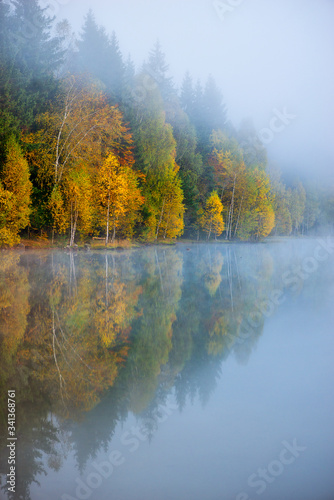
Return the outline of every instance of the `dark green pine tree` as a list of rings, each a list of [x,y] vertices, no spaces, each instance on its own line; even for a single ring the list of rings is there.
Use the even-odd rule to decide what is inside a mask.
[[[184,193],[184,200],[187,210],[185,214],[185,230],[190,231],[192,235],[197,217],[197,213],[200,206],[201,197],[200,192],[200,181],[203,170],[203,162],[201,154],[197,150],[197,140],[195,130],[189,122],[185,124],[186,128],[183,130],[175,125],[174,132],[174,136],[177,142],[176,161],[180,168],[179,174],[182,182],[182,186]],[[184,148],[184,153],[181,152]]]
[[[64,54],[61,48],[62,38],[52,36],[52,31],[55,19],[45,15],[46,8],[41,8],[36,0],[11,0],[15,9],[13,19],[13,36],[16,49],[16,63],[22,72],[30,77],[32,81],[52,76],[57,69],[62,64]]]
[[[128,110],[127,106],[133,102],[133,98],[135,87],[135,76],[136,74],[135,69],[135,65],[130,55],[129,55],[124,67],[124,73],[122,91],[122,98],[121,98],[123,110],[126,114]]]
[[[110,45],[108,36],[103,28],[97,25],[93,12],[90,9],[85,17],[81,35],[78,41],[78,49],[76,71],[77,72],[89,73],[105,83],[107,79],[108,71],[107,65],[106,63],[108,50]]]
[[[265,169],[267,165],[267,153],[265,148],[258,135],[253,122],[251,119],[244,119],[241,123],[238,131],[236,135],[236,139],[237,139],[244,152],[244,160],[247,167],[251,168],[257,166],[263,169]]]
[[[184,218],[185,222],[185,230],[187,234],[194,235],[194,224],[196,220],[200,201],[199,182],[203,169],[203,163],[201,154],[197,150],[197,139],[195,127],[192,125],[188,116],[182,108],[179,101],[173,101],[167,109],[166,114],[166,120],[173,126],[173,135],[176,142],[176,155],[175,160],[180,169],[179,173],[182,183],[182,187],[184,194],[184,201],[186,206],[186,210]]]
[[[110,91],[113,102],[119,102],[121,98],[122,94],[122,89],[124,84],[125,72],[125,66],[123,61],[123,57],[119,47],[119,43],[115,33],[113,30],[111,37],[107,55],[109,72],[108,79],[106,83]]]
[[[198,149],[204,158],[209,152],[209,140],[212,130],[225,129],[227,125],[226,118],[226,109],[223,100],[222,93],[211,76],[209,77],[203,90],[201,83],[198,80],[194,89],[190,75],[186,74],[182,85],[180,98],[183,109],[185,110],[196,129],[198,140]]]
[[[53,20],[44,15],[45,9],[40,8],[36,0],[16,0],[12,2],[14,10],[10,11],[4,1],[0,0],[0,20],[1,24],[0,47],[0,163],[4,161],[4,150],[3,146],[11,135],[19,137],[21,131],[30,128],[37,113],[45,109],[46,102],[53,96],[57,88],[57,82],[54,76],[54,72],[60,64],[63,53],[60,49],[61,38],[51,36]]]
[[[203,121],[203,109],[204,111],[203,102],[203,89],[200,80],[197,80],[196,85],[194,91],[194,98],[193,109],[190,115],[190,117],[197,131],[199,137],[200,139],[202,135]]]
[[[192,120],[193,117],[195,100],[195,91],[194,91],[192,78],[189,72],[187,71],[182,82],[180,96],[180,103],[182,108]]]
[[[162,97],[164,101],[168,101],[172,98],[175,93],[175,91],[172,78],[167,76],[168,72],[169,66],[166,62],[166,58],[159,41],[157,41],[152,49],[149,54],[148,62],[144,63],[143,70],[150,75],[151,78],[155,81],[159,88]]]
[[[124,76],[124,65],[116,34],[113,32],[110,39],[104,28],[97,25],[93,12],[90,10],[86,16],[78,44],[79,51],[77,58],[77,64],[76,71],[89,73],[104,83],[106,87],[107,92],[113,103],[119,102],[121,98]]]
[[[226,107],[223,101],[223,97],[221,91],[217,86],[212,76],[210,75],[206,83],[203,94],[203,115],[202,117],[204,132],[208,139],[211,134],[212,130],[224,130],[226,123]]]
[[[13,42],[13,33],[11,29],[13,22],[13,18],[10,12],[9,6],[2,0],[0,0],[0,23],[1,27],[0,34],[0,141],[3,146],[6,143],[9,136],[15,133],[19,128],[20,120],[17,115],[15,107],[19,104],[17,98],[15,103],[13,99],[13,94],[19,95],[19,84],[20,79],[16,77],[17,71],[13,64],[15,53],[15,48]],[[4,148],[1,148],[0,166],[4,161]]]

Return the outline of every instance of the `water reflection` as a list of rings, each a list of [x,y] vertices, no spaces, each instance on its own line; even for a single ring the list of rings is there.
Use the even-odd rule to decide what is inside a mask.
[[[58,471],[70,452],[74,454],[79,470],[83,470],[88,461],[110,442],[117,424],[125,420],[130,411],[142,418],[144,432],[151,438],[158,426],[161,408],[173,390],[180,410],[197,396],[204,406],[214,390],[221,371],[222,363],[232,352],[241,363],[246,363],[263,330],[265,316],[260,311],[281,277],[282,263],[268,246],[194,245],[169,248],[160,247],[104,254],[92,253],[0,253],[1,401],[1,454],[6,464],[6,398],[8,388],[15,388],[17,396],[17,431],[20,441],[18,468],[17,498],[29,499],[29,485],[47,468]]]

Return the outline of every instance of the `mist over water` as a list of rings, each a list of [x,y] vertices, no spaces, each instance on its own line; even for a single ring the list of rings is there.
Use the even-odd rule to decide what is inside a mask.
[[[295,499],[329,498],[333,493],[332,473],[334,436],[332,426],[334,408],[332,390],[333,364],[333,240],[329,238],[308,239],[304,238],[260,244],[182,244],[109,252],[49,252],[1,253],[0,293],[7,296],[6,314],[0,316],[3,338],[1,358],[3,384],[16,389],[19,444],[17,490],[23,498],[61,500],[86,497],[98,500],[116,499],[255,498],[262,492],[273,500],[287,498],[293,490]],[[3,445],[1,454],[4,459],[7,451]]]
[[[334,72],[332,63],[334,4],[332,0],[197,0],[191,1],[21,0],[0,2],[1,35],[0,192],[0,289],[0,497],[6,500],[256,500],[333,500],[334,494],[333,302],[334,298],[334,193],[332,124],[334,112]],[[8,457],[15,455],[15,494],[8,490]]]

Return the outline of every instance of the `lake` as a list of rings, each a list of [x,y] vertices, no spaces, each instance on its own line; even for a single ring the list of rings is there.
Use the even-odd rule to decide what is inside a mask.
[[[334,401],[333,386],[334,364],[334,238],[320,238],[280,239],[258,244],[184,244],[152,246],[106,252],[16,251],[0,253],[1,411],[1,498],[30,500],[255,500],[334,500]],[[8,438],[8,390],[15,402],[15,439]],[[15,493],[8,493],[9,457],[16,466],[11,472]]]

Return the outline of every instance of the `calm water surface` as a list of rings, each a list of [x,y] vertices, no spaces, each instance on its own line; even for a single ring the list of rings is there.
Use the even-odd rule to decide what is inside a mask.
[[[0,498],[31,500],[252,500],[334,500],[334,399],[333,395],[334,313],[334,241],[324,238],[289,240],[254,245],[194,244],[100,253],[28,252],[6,252],[0,254],[1,493]],[[16,390],[16,493],[8,495],[7,392],[10,388]]]

